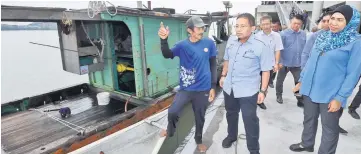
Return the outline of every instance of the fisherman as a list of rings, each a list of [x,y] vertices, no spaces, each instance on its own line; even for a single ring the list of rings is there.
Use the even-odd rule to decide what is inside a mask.
[[[194,138],[200,152],[205,152],[207,148],[202,142],[203,127],[205,120],[205,115],[208,104],[213,101],[215,94],[215,90],[217,81],[216,72],[216,63],[217,49],[213,41],[208,38],[203,38],[204,28],[207,26],[199,16],[193,16],[186,21],[187,32],[189,33],[189,38],[178,42],[170,49],[167,41],[170,31],[168,27],[164,27],[162,22],[158,33],[161,41],[161,47],[162,53],[165,58],[170,58],[179,57],[180,61],[180,88],[175,97],[172,104],[168,110],[168,123],[167,130],[162,130],[161,136],[167,136],[171,137],[174,135],[179,115],[185,104],[192,102],[193,112],[194,110],[196,130]]]
[[[238,15],[235,27],[236,35],[238,36],[231,36],[227,43],[224,58],[224,63],[220,81],[220,85],[223,89],[227,121],[228,125],[228,136],[223,140],[222,145],[225,148],[229,148],[238,137],[238,131],[239,113],[241,109],[246,133],[247,147],[251,154],[259,154],[260,147],[259,146],[259,120],[257,114],[257,104],[262,103],[266,95],[270,73],[270,71],[274,65],[274,60],[273,51],[271,51],[266,43],[262,41],[253,34],[252,33],[255,29],[255,20],[254,16],[248,13]],[[262,78],[260,73],[262,70]]]
[[[277,102],[281,104],[283,104],[283,100],[282,96],[283,90],[283,83],[289,71],[290,72],[291,72],[293,76],[295,84],[295,86],[298,82],[301,70],[301,57],[302,51],[306,42],[306,33],[300,29],[302,25],[302,15],[295,15],[291,20],[291,28],[283,31],[281,33],[282,41],[284,48],[281,52],[281,58],[279,66],[280,68],[278,72],[278,74],[276,84],[276,90]],[[297,95],[297,91],[296,93],[296,97],[298,101],[297,106],[301,107],[303,106],[302,99],[301,97]]]
[[[329,11],[331,12],[324,13],[321,18],[322,18],[320,21],[321,25],[320,26],[322,29],[312,34],[308,40],[307,41],[302,52],[301,61],[301,68],[303,69],[309,57],[310,53],[318,35],[324,31],[328,31],[329,29],[329,21],[333,12]],[[339,127],[339,132],[343,134],[347,134],[348,132],[344,129],[341,127]],[[341,106],[340,112],[341,110],[341,115],[340,115],[341,117],[343,113],[343,109]]]
[[[321,143],[318,152],[320,154],[335,154],[339,138],[339,121],[341,113],[341,107],[345,107],[348,99],[357,83],[361,74],[361,51],[359,47],[361,46],[361,36],[357,31],[360,21],[360,15],[359,11],[347,5],[343,5],[336,8],[331,17],[329,24],[330,30],[321,32],[317,37],[309,58],[301,74],[299,82],[294,89],[295,92],[299,89],[304,98],[304,116],[302,138],[302,142],[290,145],[290,150],[296,152],[306,151],[310,152],[314,152],[315,140],[317,131],[319,115],[321,115],[322,131]]]
[[[283,50],[283,46],[281,37],[279,33],[275,32],[272,31],[271,26],[272,21],[272,17],[268,16],[262,16],[260,20],[260,25],[262,29],[262,31],[258,32],[256,35],[257,37],[262,39],[266,44],[268,44],[271,51],[275,58],[274,61],[274,65],[273,70],[270,71],[269,87],[274,88],[273,81],[276,75],[276,73],[279,69],[280,54],[280,50]],[[260,105],[259,103],[260,108],[265,109],[266,109],[266,107],[263,102]]]

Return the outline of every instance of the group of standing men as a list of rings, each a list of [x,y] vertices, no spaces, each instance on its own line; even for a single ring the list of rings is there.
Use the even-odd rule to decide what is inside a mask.
[[[283,105],[283,83],[288,73],[291,72],[293,76],[295,85],[298,84],[303,65],[307,59],[305,58],[304,47],[311,43],[306,41],[306,33],[301,30],[303,19],[302,15],[296,15],[292,17],[289,29],[284,30],[280,33],[272,31],[272,27],[277,27],[272,22],[272,18],[268,16],[262,17],[260,21],[262,30],[256,34],[252,34],[255,30],[255,18],[249,12],[238,15],[235,27],[236,35],[229,37],[225,51],[223,69],[219,83],[223,89],[228,127],[228,134],[222,143],[223,148],[228,148],[238,139],[238,130],[239,112],[241,111],[246,133],[247,147],[251,154],[259,154],[260,149],[259,142],[259,120],[257,114],[257,106],[263,109],[267,109],[264,103],[268,87],[273,87],[273,80],[277,73],[276,90],[277,102]],[[189,38],[176,43],[173,48],[169,48],[167,40],[170,31],[168,27],[161,26],[158,33],[161,39],[161,48],[164,57],[172,59],[177,56],[180,60],[180,89],[168,111],[168,125],[167,130],[163,130],[161,136],[173,136],[179,116],[179,114],[186,103],[191,102],[195,116],[196,125],[195,138],[199,152],[204,152],[207,148],[202,142],[202,135],[206,108],[210,102],[212,102],[215,96],[216,73],[216,62],[217,50],[212,40],[202,37],[205,25],[200,17],[194,15],[186,23]],[[298,92],[298,90],[294,90],[297,101],[297,106],[304,107],[303,98]],[[354,118],[357,113],[350,108],[349,112]],[[300,150],[300,147],[293,147],[292,151]],[[356,109],[355,105],[351,108]]]

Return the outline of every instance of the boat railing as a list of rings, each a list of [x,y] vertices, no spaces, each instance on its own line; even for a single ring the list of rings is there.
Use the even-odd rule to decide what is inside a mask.
[[[312,21],[310,17],[308,16],[306,21],[307,21],[305,26],[307,27],[304,29],[308,29],[310,32],[313,27],[317,27],[317,25],[315,21]],[[295,1],[292,1],[291,5],[294,9],[295,7],[295,10],[297,14],[301,14],[302,16],[303,12],[304,8],[303,10]]]
[[[284,25],[289,26],[290,22],[287,17],[288,16],[286,12],[283,8],[280,2],[278,1],[276,1],[276,7],[277,13],[280,19],[281,24]]]

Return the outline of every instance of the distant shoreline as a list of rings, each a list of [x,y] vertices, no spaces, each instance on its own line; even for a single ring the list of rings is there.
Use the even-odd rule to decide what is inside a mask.
[[[58,29],[1,29],[1,31],[34,31],[38,30],[45,31],[55,31]]]
[[[26,25],[15,25],[5,24],[1,24],[1,31],[6,31],[13,30],[11,31],[22,30],[57,30],[58,28],[56,23],[46,23],[36,22]]]

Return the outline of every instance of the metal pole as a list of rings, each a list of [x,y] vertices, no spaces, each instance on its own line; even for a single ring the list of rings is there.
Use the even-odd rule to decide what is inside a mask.
[[[152,10],[151,5],[151,1],[148,1],[148,9],[151,10]]]
[[[313,4],[312,11],[312,15],[311,22],[316,22],[316,21],[320,16],[322,12],[322,10],[324,3],[323,1],[314,1]]]
[[[143,22],[142,17],[138,17],[139,23],[140,37],[141,55],[142,67],[143,77],[142,75],[143,81],[143,92],[144,96],[149,96],[148,81],[147,71],[147,67],[145,45],[144,27],[144,26]]]
[[[137,1],[137,8],[143,8],[142,1]]]
[[[230,18],[229,12],[230,14],[230,8],[232,8],[232,3],[229,1],[223,1],[223,3],[225,6],[227,14],[227,27],[228,35],[232,34],[231,33],[231,29],[229,23],[229,16]]]

